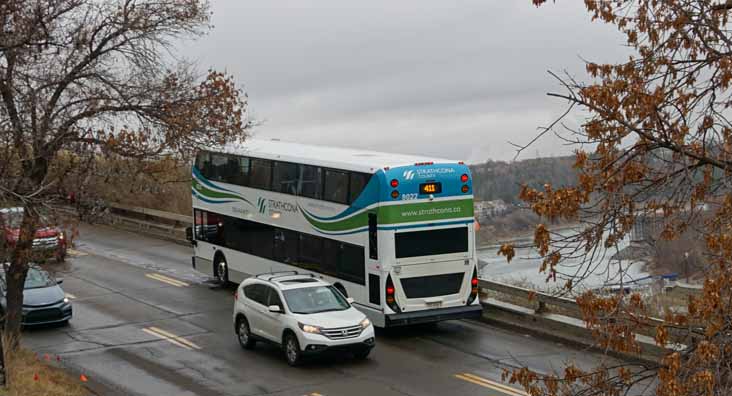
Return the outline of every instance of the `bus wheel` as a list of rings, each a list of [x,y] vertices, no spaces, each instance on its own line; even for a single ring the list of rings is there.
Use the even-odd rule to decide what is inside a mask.
[[[334,286],[344,297],[348,298],[348,294],[345,288],[342,284],[338,283],[337,282]]]
[[[228,284],[229,280],[228,275],[228,266],[225,258],[223,255],[219,255],[214,263],[214,274],[217,280],[220,284],[224,285]]]

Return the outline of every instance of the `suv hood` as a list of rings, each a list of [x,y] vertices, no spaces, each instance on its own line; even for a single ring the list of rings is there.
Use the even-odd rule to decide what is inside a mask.
[[[36,230],[34,237],[34,239],[44,238],[48,238],[58,236],[59,230],[55,228],[49,227],[44,227]],[[8,229],[8,235],[10,239],[14,241],[19,238],[20,230],[19,228]]]
[[[357,325],[365,318],[364,314],[352,307],[343,311],[334,311],[311,314],[294,314],[295,318],[302,323],[325,328],[336,328],[353,326]]]
[[[25,307],[43,306],[56,303],[64,299],[65,295],[61,288],[57,285],[53,285],[53,286],[29,289],[25,289],[23,293],[24,298],[23,305]]]

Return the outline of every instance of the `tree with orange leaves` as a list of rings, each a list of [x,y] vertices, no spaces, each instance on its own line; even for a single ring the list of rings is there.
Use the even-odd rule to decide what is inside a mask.
[[[616,64],[586,63],[587,82],[553,73],[565,91],[548,94],[567,102],[570,109],[579,108],[590,114],[581,127],[559,129],[561,118],[540,133],[556,132],[586,149],[576,151],[577,184],[573,186],[546,186],[539,190],[524,187],[520,196],[537,214],[548,220],[567,219],[580,221],[582,229],[570,236],[553,235],[544,225],[537,226],[534,243],[544,259],[542,269],[551,280],[562,280],[566,291],[573,291],[592,270],[608,270],[585,265],[583,271],[567,272],[561,263],[570,258],[591,262],[600,250],[617,247],[640,217],[661,217],[661,239],[674,240],[693,228],[706,242],[703,292],[689,299],[685,313],[667,313],[660,325],[652,321],[639,294],[602,296],[587,291],[576,298],[588,328],[592,329],[601,348],[626,353],[639,353],[640,347],[634,336],[642,326],[656,326],[656,343],[661,346],[673,345],[657,364],[636,364],[602,365],[593,369],[569,366],[562,372],[540,374],[524,369],[505,372],[507,380],[523,385],[531,395],[732,395],[732,118],[732,23],[732,0],[585,0],[585,5],[592,19],[615,25],[633,51],[628,61]],[[513,258],[513,246],[503,245],[499,253]],[[537,7],[547,0],[532,0]]]
[[[243,139],[247,135],[246,98],[230,76],[212,70],[200,77],[192,65],[176,57],[172,43],[204,34],[209,28],[210,9],[207,0],[3,0],[0,6],[0,206],[20,206],[24,208],[20,232],[12,246],[4,246],[9,262],[4,262],[7,284],[5,332],[17,335],[20,327],[23,288],[35,232],[40,222],[40,209],[54,210],[63,197],[62,183],[72,173],[80,181],[99,158],[140,162],[155,159],[186,161],[197,148]]]

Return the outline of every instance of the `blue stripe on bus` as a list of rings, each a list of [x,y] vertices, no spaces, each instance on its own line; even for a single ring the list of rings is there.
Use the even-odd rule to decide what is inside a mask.
[[[329,235],[339,236],[342,235],[347,235],[354,234],[367,231],[369,227],[365,227],[363,228],[357,229],[344,232],[326,232],[318,230],[317,231],[322,234]]]
[[[207,186],[218,190],[222,190],[228,192],[233,193],[238,195],[239,194],[233,191],[216,185],[211,182],[204,177],[194,165],[192,168],[194,176],[198,181]]]
[[[427,227],[448,225],[463,224],[469,224],[474,222],[474,220],[461,220],[459,221],[455,221],[436,223],[416,224],[412,225],[396,226],[390,226],[378,227],[379,230],[397,230],[415,228]]]
[[[198,199],[207,203],[216,204],[228,203],[237,202],[233,200],[220,201],[216,201],[205,198],[194,190],[192,190],[193,193],[197,198]]]

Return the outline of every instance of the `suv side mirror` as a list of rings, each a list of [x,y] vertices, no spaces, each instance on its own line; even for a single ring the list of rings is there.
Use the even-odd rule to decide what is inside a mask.
[[[268,311],[274,313],[282,313],[282,309],[278,306],[276,305],[272,305],[268,307]]]
[[[355,302],[354,298],[350,297],[347,298],[348,303],[353,304]]]
[[[62,284],[64,280],[64,278],[56,278],[56,283],[58,284]]]

